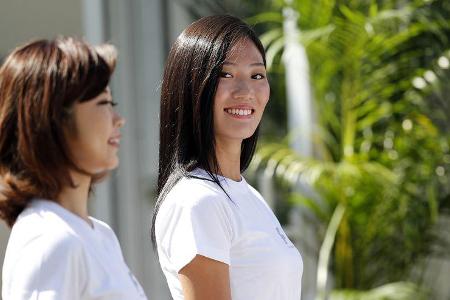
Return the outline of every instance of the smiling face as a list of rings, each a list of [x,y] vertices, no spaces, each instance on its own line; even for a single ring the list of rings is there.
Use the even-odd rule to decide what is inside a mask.
[[[93,99],[83,102],[78,102],[73,105],[73,117],[71,129],[67,130],[66,134],[69,148],[73,161],[78,168],[90,174],[98,174],[113,169],[118,166],[119,161],[117,152],[120,144],[120,128],[124,125],[125,121],[113,108],[115,104],[108,88],[102,93]]]
[[[252,41],[248,39],[243,39],[235,44],[231,49],[228,54],[223,65],[214,100],[214,131],[216,143],[242,142],[242,140],[250,137],[253,135],[259,124],[270,94],[270,89],[265,68],[263,59],[258,49]]]

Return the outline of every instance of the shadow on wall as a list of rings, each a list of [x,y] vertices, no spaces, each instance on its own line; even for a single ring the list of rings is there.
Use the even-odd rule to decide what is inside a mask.
[[[3,263],[6,247],[9,235],[10,230],[3,221],[0,224],[0,266],[0,271],[3,267]],[[1,286],[1,280],[0,283],[0,291],[2,287]]]
[[[5,222],[1,221],[0,222],[0,273],[2,271],[6,247],[8,241],[10,229],[7,226]],[[0,55],[0,66],[2,65],[4,61],[5,55],[1,54]],[[2,289],[2,282],[0,279],[0,292]]]

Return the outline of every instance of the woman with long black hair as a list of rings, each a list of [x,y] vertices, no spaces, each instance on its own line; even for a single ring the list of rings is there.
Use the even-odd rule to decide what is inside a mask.
[[[186,28],[177,39],[172,47],[165,68],[161,96],[158,198],[153,219],[152,238],[157,247],[160,263],[174,299],[217,300],[299,300],[301,293],[301,280],[303,267],[300,254],[286,236],[277,219],[260,194],[247,183],[241,174],[248,167],[256,147],[259,124],[269,97],[270,91],[265,65],[265,55],[263,46],[251,28],[239,19],[231,16],[211,16],[200,19]]]

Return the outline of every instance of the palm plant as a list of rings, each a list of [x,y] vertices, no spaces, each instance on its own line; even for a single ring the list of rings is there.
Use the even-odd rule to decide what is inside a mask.
[[[438,118],[442,124],[448,124],[448,97],[440,92],[439,82],[448,82],[448,73],[437,66],[438,58],[448,57],[450,25],[447,18],[450,8],[444,1],[371,1],[353,1],[322,0],[318,1],[292,1],[292,7],[300,13],[301,42],[305,45],[308,54],[320,125],[315,138],[318,159],[302,158],[291,148],[289,138],[282,143],[268,143],[259,149],[254,165],[274,168],[274,174],[294,184],[300,180],[313,186],[321,196],[322,202],[297,194],[292,199],[309,207],[327,225],[337,207],[345,207],[334,242],[332,268],[337,288],[369,289],[379,285],[408,278],[414,263],[431,251],[430,241],[435,241],[432,231],[433,225],[444,210],[449,199],[449,135],[435,124]],[[274,7],[270,13],[262,13],[249,20],[256,22],[273,22],[273,28],[260,36],[266,45],[269,64],[277,67],[284,43],[281,8],[286,4],[282,1],[274,1]],[[430,111],[430,94],[436,97],[434,105],[442,109]],[[425,40],[432,44],[420,44]],[[447,115],[441,113],[447,107]]]

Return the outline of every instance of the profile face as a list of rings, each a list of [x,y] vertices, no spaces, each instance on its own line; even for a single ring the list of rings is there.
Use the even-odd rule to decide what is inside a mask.
[[[98,174],[116,168],[119,162],[118,153],[121,137],[120,128],[124,125],[125,121],[115,110],[110,91],[108,87],[104,92],[92,99],[81,103],[77,101],[73,106],[72,124],[74,128],[66,134],[71,155],[76,166],[85,171],[91,174]]]
[[[259,124],[270,95],[270,89],[265,68],[263,59],[258,49],[250,39],[243,39],[235,44],[230,50],[223,65],[214,100],[214,131],[216,143],[225,143],[233,141],[239,141],[251,137]]]

